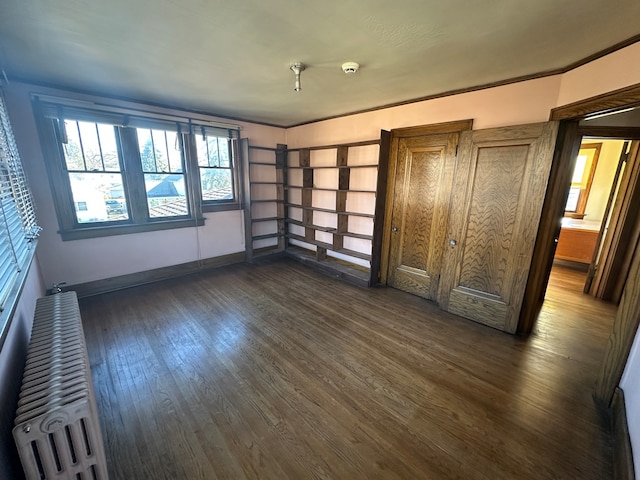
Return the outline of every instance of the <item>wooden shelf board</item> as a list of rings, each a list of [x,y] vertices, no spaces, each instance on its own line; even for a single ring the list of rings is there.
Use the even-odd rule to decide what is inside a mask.
[[[279,199],[255,199],[257,200],[252,199],[251,202],[252,204],[263,203],[284,203],[284,201]]]
[[[284,236],[284,234],[278,233],[272,233],[270,234],[266,234],[254,236],[252,236],[252,241],[264,240],[265,239],[276,238]]]
[[[315,187],[305,187],[294,185],[285,186],[285,190],[296,189],[318,191],[342,192],[355,193],[363,193],[376,194],[376,190],[366,190],[344,189],[323,188]]]
[[[300,208],[304,210],[310,210],[328,213],[341,214],[352,216],[356,216],[368,218],[373,218],[376,217],[372,214],[368,214],[356,212],[344,212],[316,207],[310,207],[299,204],[290,203],[286,203],[286,207]]]
[[[348,249],[343,248],[339,249],[334,249],[332,244],[313,239],[313,240],[307,239],[303,236],[291,233],[286,233],[285,235],[287,238],[295,240],[319,247],[338,253],[356,258],[359,258],[367,261],[371,260],[371,255],[364,253]]]
[[[337,277],[354,284],[363,287],[370,287],[370,272],[347,265],[346,262],[338,262],[330,259],[319,261],[316,257],[315,252],[310,251],[302,248],[289,246],[285,252],[286,254],[306,265],[317,269],[332,276]]]
[[[286,168],[293,169],[313,169],[311,170],[320,169],[344,169],[367,168],[377,168],[379,164],[366,164],[362,165],[358,165],[336,166],[337,165],[331,166],[294,166],[290,165]]]
[[[272,221],[283,220],[285,219],[281,217],[262,217],[260,218],[252,218],[251,221],[255,223]]]
[[[328,227],[315,225],[311,224],[306,224],[302,221],[291,219],[285,219],[286,223],[306,228],[312,228],[312,229],[346,237],[357,238],[367,240],[372,240],[374,236],[370,235],[348,232],[338,232],[336,228],[332,227]]]

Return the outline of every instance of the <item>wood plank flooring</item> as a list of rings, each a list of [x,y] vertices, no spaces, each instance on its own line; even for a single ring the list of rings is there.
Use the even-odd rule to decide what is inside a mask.
[[[603,356],[615,308],[559,287],[575,281],[573,271],[554,272],[538,327],[528,339],[518,338],[442,312],[425,300],[390,288],[364,289],[330,278],[286,258],[254,265],[244,264],[81,300],[81,305],[111,479],[552,479],[611,479],[610,436],[591,399],[596,370]]]

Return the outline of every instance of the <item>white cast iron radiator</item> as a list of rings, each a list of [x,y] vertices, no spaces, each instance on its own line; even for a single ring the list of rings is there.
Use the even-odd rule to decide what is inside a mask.
[[[38,298],[13,433],[27,479],[47,480],[52,479],[85,480],[104,480],[108,478],[105,456],[90,369],[76,294],[71,291]]]

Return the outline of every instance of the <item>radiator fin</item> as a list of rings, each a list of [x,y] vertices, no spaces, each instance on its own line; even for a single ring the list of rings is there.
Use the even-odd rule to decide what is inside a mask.
[[[13,432],[27,480],[70,480],[83,479],[108,480],[105,455],[87,352],[77,299],[75,292],[64,292],[38,299]]]

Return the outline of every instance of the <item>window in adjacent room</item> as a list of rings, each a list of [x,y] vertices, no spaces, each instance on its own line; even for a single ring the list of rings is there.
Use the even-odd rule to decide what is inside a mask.
[[[569,217],[583,219],[588,198],[596,168],[602,144],[600,143],[583,143],[580,148],[574,169],[569,192],[565,209],[565,216]]]

